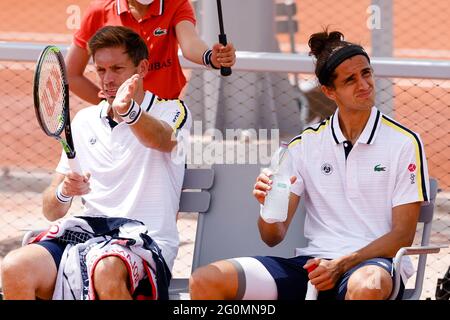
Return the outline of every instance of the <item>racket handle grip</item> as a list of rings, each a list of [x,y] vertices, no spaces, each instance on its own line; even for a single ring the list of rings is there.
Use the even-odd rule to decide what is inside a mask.
[[[224,76],[228,76],[232,74],[232,71],[230,67],[225,67],[221,66],[220,71],[221,75]],[[219,39],[219,43],[220,43],[225,46],[227,45],[227,39],[226,34],[222,33],[218,35]]]
[[[79,164],[79,163],[76,158],[72,158],[72,159],[69,158],[68,160],[71,171],[80,175],[83,175],[81,168]]]

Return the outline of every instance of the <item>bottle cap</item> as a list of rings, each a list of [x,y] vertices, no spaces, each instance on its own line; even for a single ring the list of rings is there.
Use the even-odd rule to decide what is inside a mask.
[[[316,263],[315,265],[313,265],[307,268],[308,273],[310,273],[315,270],[318,266]]]

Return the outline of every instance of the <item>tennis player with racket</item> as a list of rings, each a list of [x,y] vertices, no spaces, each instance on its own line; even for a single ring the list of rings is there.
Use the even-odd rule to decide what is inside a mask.
[[[47,134],[61,141],[64,148],[51,185],[44,191],[43,208],[44,216],[51,221],[58,220],[33,243],[11,252],[3,259],[2,272],[2,281],[5,299],[48,299],[55,298],[106,299],[167,298],[168,278],[175,259],[179,242],[176,219],[184,174],[184,161],[172,160],[171,153],[179,154],[175,149],[189,133],[191,122],[190,110],[179,100],[164,100],[143,89],[143,79],[149,68],[147,45],[137,33],[125,27],[110,26],[99,29],[89,42],[89,47],[106,101],[78,111],[71,124],[68,115],[67,84],[64,79],[64,66],[60,59],[51,56],[59,51],[52,47],[43,53],[38,63],[36,77],[36,112],[42,127]],[[82,196],[85,211],[77,213],[80,217],[88,218],[103,230],[100,239],[106,235],[115,236],[111,229],[129,221],[142,223],[146,229],[138,233],[150,236],[150,241],[127,242],[120,239],[83,247],[85,260],[82,268],[73,270],[78,264],[73,261],[66,263],[70,257],[78,257],[76,244],[85,245],[85,240],[91,243],[100,236],[81,227],[73,226],[76,217],[66,217],[74,196]],[[82,297],[73,297],[71,283],[84,276],[81,286]],[[69,287],[70,297],[61,294],[61,286],[54,286],[61,283]],[[64,128],[65,140],[60,136]],[[78,169],[71,166],[79,162]],[[72,223],[71,229],[63,229]]]

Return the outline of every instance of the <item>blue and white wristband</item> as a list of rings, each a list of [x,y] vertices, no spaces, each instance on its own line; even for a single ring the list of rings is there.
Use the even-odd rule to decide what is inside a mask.
[[[123,121],[129,125],[133,125],[138,121],[142,114],[142,110],[139,104],[132,100],[129,109],[123,114],[118,113],[118,114],[123,120]]]
[[[68,202],[72,201],[73,197],[64,195],[62,192],[62,183],[60,183],[57,188],[56,191],[56,198],[58,201],[59,202],[65,204],[70,203]]]
[[[220,69],[213,65],[211,60],[212,56],[212,51],[213,50],[209,49],[204,52],[202,57],[203,65],[207,66],[205,67],[210,67],[214,69]]]

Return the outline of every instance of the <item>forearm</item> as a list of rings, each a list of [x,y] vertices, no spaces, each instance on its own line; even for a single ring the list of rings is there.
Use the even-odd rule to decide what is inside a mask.
[[[56,197],[56,191],[57,185],[51,185],[44,191],[43,200],[43,215],[50,221],[54,221],[61,218],[65,216],[71,206],[71,202],[63,203],[59,202]]]
[[[142,90],[142,75],[135,74],[121,84],[111,105],[114,116],[122,120],[128,125],[132,132],[142,145],[148,148],[155,149],[162,152],[171,152],[177,143],[173,128],[165,121],[155,118],[139,106],[145,96]],[[181,112],[177,109],[172,110],[173,106],[169,104],[173,102],[159,101],[155,103],[167,103],[166,108],[169,113],[166,117],[182,117]],[[177,104],[176,108],[181,108]],[[133,98],[138,100],[134,102]],[[173,120],[176,128],[175,120]],[[183,112],[186,112],[185,107]],[[180,101],[178,104],[181,105]]]
[[[390,232],[372,242],[366,246],[348,255],[342,257],[338,259],[342,272],[345,272],[355,266],[362,262],[372,258],[379,257],[383,257],[390,258],[394,257],[397,252],[401,247],[410,246],[413,240],[409,235],[398,232]]]
[[[199,64],[203,64],[203,53],[208,49],[208,45],[199,37],[195,29],[195,26],[189,21],[182,21],[176,25],[176,31],[177,37],[183,56],[187,59],[195,63]]]
[[[258,219],[258,226],[261,238],[268,246],[272,247],[280,243],[284,238],[286,232],[286,228],[283,222],[271,223],[266,223],[260,216]]]
[[[203,53],[207,50],[209,49],[208,45],[199,38],[192,38],[192,40],[187,43],[181,51],[183,53],[183,57],[184,57],[190,61],[191,61],[198,64],[203,64]]]
[[[392,227],[391,231],[380,237],[359,250],[347,256],[340,258],[339,261],[345,271],[365,260],[377,257],[386,257],[390,258],[395,256],[398,250],[402,247],[410,246],[414,239],[421,203],[418,202],[395,206],[392,211]]]
[[[276,245],[281,242],[284,238],[297,209],[300,199],[301,198],[293,193],[290,193],[287,218],[285,221],[281,222],[272,223],[268,223],[263,220],[260,214],[258,221],[258,226],[261,238],[268,246],[272,247]],[[295,180],[291,180],[291,183],[293,183]]]
[[[98,86],[97,86],[86,77],[83,75],[69,75],[70,90],[76,95],[80,98],[96,106],[101,100],[98,95],[100,90]]]
[[[143,113],[141,117],[137,123],[131,126],[133,132],[139,141],[145,146],[149,148],[155,149],[162,152],[171,152],[177,143],[177,142],[174,136],[174,132],[172,128],[169,124],[157,119],[146,113]]]
[[[185,46],[182,50],[183,57],[187,58],[186,59],[198,64],[202,65],[203,63],[203,54],[209,47],[199,38],[195,38]]]

